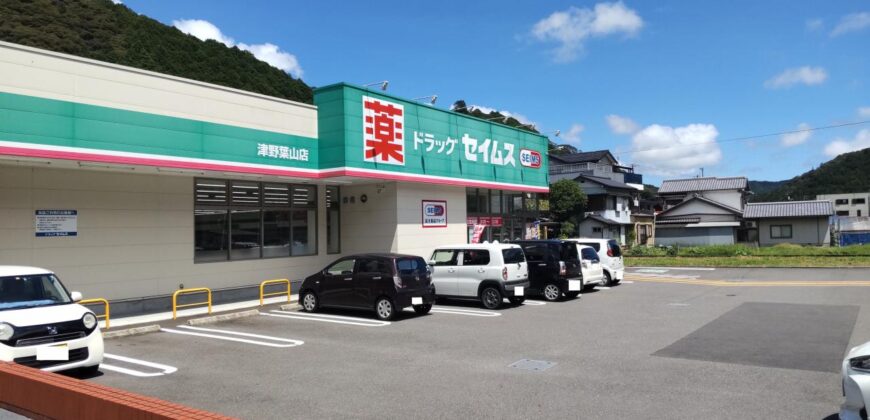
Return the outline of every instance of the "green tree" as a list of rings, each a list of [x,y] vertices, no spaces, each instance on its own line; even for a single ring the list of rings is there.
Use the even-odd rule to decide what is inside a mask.
[[[560,222],[562,232],[560,236],[564,236],[574,232],[576,225],[582,218],[583,211],[587,203],[587,196],[577,183],[569,179],[563,179],[555,183],[550,186],[549,200],[550,212],[555,221]]]

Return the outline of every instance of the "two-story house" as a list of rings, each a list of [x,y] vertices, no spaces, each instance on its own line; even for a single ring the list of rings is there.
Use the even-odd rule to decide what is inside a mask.
[[[663,203],[663,211],[657,214],[655,220],[655,242],[659,245],[696,245],[729,244],[756,240],[747,236],[747,230],[743,228],[742,216],[750,190],[747,178],[741,177],[718,178],[714,177],[702,177],[698,178],[664,180],[657,194]]]
[[[607,150],[557,155],[550,155],[550,182],[553,183],[562,179],[570,179],[578,183],[588,198],[587,206],[578,227],[578,236],[616,239],[625,244],[630,231],[636,222],[632,218],[632,208],[638,205],[639,192],[643,189],[642,175],[634,173],[633,167],[621,165],[615,157]],[[644,233],[652,231],[652,223],[642,229]]]

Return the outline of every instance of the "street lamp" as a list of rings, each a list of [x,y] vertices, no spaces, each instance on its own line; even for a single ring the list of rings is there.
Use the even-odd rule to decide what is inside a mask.
[[[430,96],[426,96],[415,98],[412,100],[417,101],[424,99],[429,99],[429,105],[430,105],[434,106],[437,100],[438,96],[436,95],[428,95]]]
[[[388,79],[383,81],[375,82],[363,85],[364,87],[368,87],[376,85],[380,85],[380,89],[383,91],[386,91],[389,83]]]

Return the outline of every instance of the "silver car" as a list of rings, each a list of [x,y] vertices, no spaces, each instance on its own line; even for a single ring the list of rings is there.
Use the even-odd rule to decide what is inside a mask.
[[[842,405],[839,416],[843,420],[867,420],[867,408],[870,401],[870,341],[850,350],[842,365],[843,376],[843,380],[842,384],[845,401]]]

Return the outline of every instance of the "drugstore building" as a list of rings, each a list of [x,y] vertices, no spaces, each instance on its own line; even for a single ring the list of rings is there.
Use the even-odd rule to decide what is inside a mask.
[[[539,195],[548,191],[545,137],[344,83],[316,89],[313,106],[219,86],[12,44],[0,42],[0,264],[33,265],[55,270],[70,289],[134,306],[149,299],[161,302],[179,287],[209,287],[229,297],[250,294],[262,280],[279,278],[302,279],[343,254],[388,251],[428,256],[436,245],[535,237]]]

